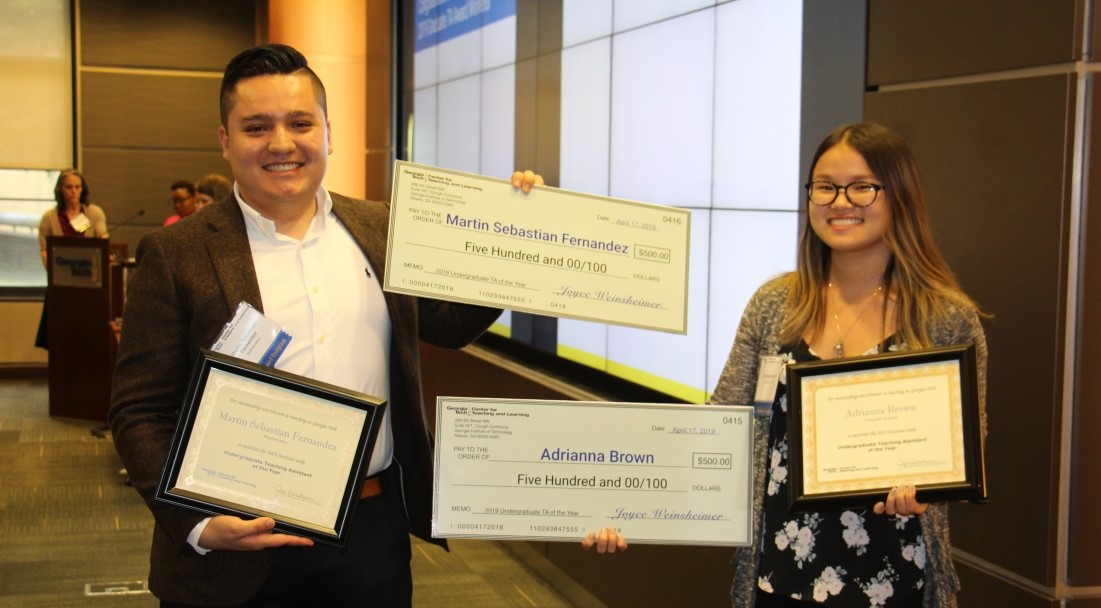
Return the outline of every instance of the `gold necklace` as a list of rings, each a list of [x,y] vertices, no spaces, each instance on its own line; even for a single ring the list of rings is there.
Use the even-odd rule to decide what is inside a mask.
[[[838,336],[837,341],[833,347],[835,352],[838,357],[844,357],[844,351],[843,340],[847,335],[860,320],[872,302],[882,289],[882,285],[880,285],[868,296],[867,301],[856,318],[844,333],[841,332],[838,315],[835,309],[834,315],[835,325]],[[832,282],[828,282],[828,286],[831,290],[833,286]]]

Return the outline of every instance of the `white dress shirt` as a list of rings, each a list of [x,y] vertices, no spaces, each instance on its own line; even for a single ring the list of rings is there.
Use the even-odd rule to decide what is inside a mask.
[[[299,240],[276,232],[275,225],[242,200],[235,184],[234,192],[244,217],[265,316],[282,327],[292,339],[274,366],[278,369],[388,400],[390,391],[389,381],[391,324],[382,291],[368,260],[351,235],[332,212],[332,199],[323,187],[317,193],[318,210],[303,238]],[[393,452],[393,436],[390,421],[390,409],[386,408],[366,474],[373,475],[389,466]],[[187,539],[198,552],[207,553],[196,544],[209,518],[196,526]]]

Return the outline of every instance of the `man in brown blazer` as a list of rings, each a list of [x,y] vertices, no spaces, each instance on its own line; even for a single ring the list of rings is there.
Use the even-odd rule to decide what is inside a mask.
[[[144,237],[137,247],[137,267],[130,279],[110,415],[115,443],[134,485],[151,509],[156,522],[151,553],[150,588],[165,606],[409,606],[411,599],[409,532],[429,541],[432,481],[431,446],[421,395],[418,340],[457,349],[479,336],[498,316],[498,310],[383,293],[380,282],[385,260],[389,210],[387,204],[354,200],[325,190],[321,185],[331,148],[323,85],[298,51],[282,45],[266,45],[244,51],[228,64],[222,85],[222,125],[218,135],[236,181],[235,196]],[[192,368],[200,348],[210,346],[241,301],[247,301],[293,333],[291,343],[276,367],[389,399],[388,414],[371,465],[386,468],[370,470],[345,549],[313,544],[310,539],[271,532],[272,519],[213,516],[154,500]]]

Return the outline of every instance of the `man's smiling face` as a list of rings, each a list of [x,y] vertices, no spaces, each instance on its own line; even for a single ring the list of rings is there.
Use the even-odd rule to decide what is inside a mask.
[[[227,116],[226,125],[218,130],[224,157],[229,163],[243,200],[266,217],[276,217],[282,208],[312,204],[326,172],[328,155],[332,152],[327,118],[315,94],[309,77],[303,72],[287,75],[266,75],[244,79],[237,83],[233,93],[233,104]]]

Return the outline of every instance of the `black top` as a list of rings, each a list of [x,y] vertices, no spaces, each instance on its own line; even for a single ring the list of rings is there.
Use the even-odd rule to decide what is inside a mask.
[[[871,503],[864,509],[824,512],[794,512],[789,510],[787,414],[786,377],[782,373],[770,423],[767,488],[764,500],[764,533],[760,558],[758,586],[762,591],[838,607],[891,607],[922,592],[925,546],[918,518],[874,514]],[[820,360],[801,339],[794,347],[786,345],[781,354],[794,363]],[[881,346],[894,351],[893,338],[888,338]],[[882,352],[878,345],[865,354]]]

